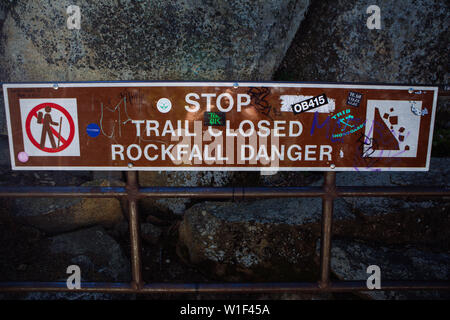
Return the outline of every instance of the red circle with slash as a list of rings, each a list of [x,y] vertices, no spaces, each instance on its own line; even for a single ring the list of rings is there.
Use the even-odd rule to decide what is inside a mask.
[[[39,149],[46,152],[53,153],[59,152],[67,148],[73,140],[75,133],[75,127],[74,122],[71,116],[68,111],[61,106],[57,104],[53,103],[42,103],[33,108],[29,113],[27,117],[25,122],[26,130],[27,135],[32,144]],[[44,147],[43,149],[33,136],[31,132],[31,121],[33,117],[37,117],[37,112],[42,109],[48,106],[55,109],[61,112],[68,119],[70,130],[69,137],[66,139],[60,136],[60,140],[63,142],[61,146],[57,148],[50,148]],[[56,135],[55,132],[52,134]],[[52,127],[52,131],[54,130]]]

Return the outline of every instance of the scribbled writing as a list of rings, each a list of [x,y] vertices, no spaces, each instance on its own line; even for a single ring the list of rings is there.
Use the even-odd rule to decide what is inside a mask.
[[[273,120],[270,114],[277,116],[281,115],[281,112],[270,104],[266,99],[271,93],[270,88],[266,87],[259,87],[261,88],[251,87],[247,92],[248,95],[250,95],[252,103],[256,110]]]

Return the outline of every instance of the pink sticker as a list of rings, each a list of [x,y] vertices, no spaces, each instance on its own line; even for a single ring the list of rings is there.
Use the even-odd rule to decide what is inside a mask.
[[[27,162],[29,158],[28,154],[25,152],[19,152],[18,155],[18,160],[23,163]]]

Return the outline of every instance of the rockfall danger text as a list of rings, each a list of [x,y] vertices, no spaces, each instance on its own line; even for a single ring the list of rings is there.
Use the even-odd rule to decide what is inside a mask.
[[[169,135],[174,143],[154,142],[143,144],[111,144],[111,159],[115,161],[120,160],[137,161],[144,159],[150,162],[160,160],[164,161],[169,160],[175,165],[186,164],[248,164],[257,164],[277,166],[280,161],[288,160],[293,162],[302,161],[332,161],[332,146],[311,144],[306,145],[292,144],[279,144],[279,137],[299,137],[303,131],[303,124],[299,121],[273,121],[261,120],[255,124],[249,120],[242,120],[237,129],[230,128],[230,123],[227,119],[225,128],[221,130],[210,126],[204,131],[203,121],[184,121],[184,129],[182,125],[182,120],[177,120],[175,128],[171,120],[166,120],[161,129],[159,121],[154,120],[131,120],[136,127],[136,135],[145,142],[152,139],[157,139]],[[141,137],[145,134],[145,138]],[[270,136],[270,144],[268,140]]]

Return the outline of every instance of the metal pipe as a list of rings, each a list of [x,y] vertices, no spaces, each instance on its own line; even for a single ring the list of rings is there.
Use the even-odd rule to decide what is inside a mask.
[[[132,190],[137,198],[144,198],[149,197],[156,198],[160,197],[201,198],[233,198],[238,199],[242,198],[295,197],[321,197],[325,195],[325,191],[320,187],[282,187],[278,188],[262,187],[249,187],[245,188],[227,187],[157,187],[145,188]],[[120,197],[128,195],[125,187],[0,187],[0,197],[86,197],[97,198]],[[371,187],[344,186],[335,188],[336,197],[405,197],[409,196],[420,197],[431,197],[435,196],[443,197],[450,196],[450,188],[444,187]]]
[[[335,184],[336,176],[335,172],[326,172],[324,175],[324,181],[323,188],[326,193],[323,197],[322,202],[322,224],[321,237],[320,260],[320,275],[319,286],[322,288],[326,288],[329,286],[330,278],[331,244],[332,223],[333,207],[334,197],[336,196],[335,189]]]
[[[147,188],[140,188],[139,197],[165,197],[169,198],[174,197],[205,198],[229,198],[233,199],[279,197],[317,197],[321,196],[325,193],[321,187],[292,187],[276,188],[276,189],[265,187],[250,187],[246,188],[240,187],[157,187]]]
[[[138,188],[137,175],[137,171],[127,171],[127,187],[128,195],[127,195],[129,207],[129,226],[130,232],[131,254],[132,280],[131,286],[135,289],[140,289],[143,284],[141,269],[141,252],[140,233],[140,229],[139,214],[137,206],[137,199],[136,195]]]
[[[125,187],[102,187],[98,186],[94,187],[49,187],[40,186],[36,187],[0,187],[0,197],[66,197],[70,198],[77,197],[106,198],[125,196],[127,195]]]
[[[94,282],[81,282],[81,289],[69,289],[66,282],[0,282],[0,292],[109,292],[113,293],[117,292],[132,292],[133,288],[129,283],[116,283]]]
[[[372,187],[360,186],[343,186],[341,187],[337,187],[337,196],[342,197],[406,197],[410,196],[417,197],[431,197],[435,196],[446,197],[446,196],[450,197],[450,188],[446,187],[423,187],[409,186],[405,187],[389,186],[376,186]]]
[[[32,291],[53,292],[96,292],[119,293],[230,293],[278,293],[311,292],[343,292],[366,291],[429,290],[450,290],[450,281],[383,281],[381,284],[381,289],[368,289],[365,280],[359,281],[343,281],[329,282],[327,287],[321,287],[320,284],[312,282],[270,283],[155,283],[147,284],[138,289],[128,283],[115,283],[83,282],[80,289],[68,289],[65,282],[4,282],[0,283],[0,292],[28,292]]]

